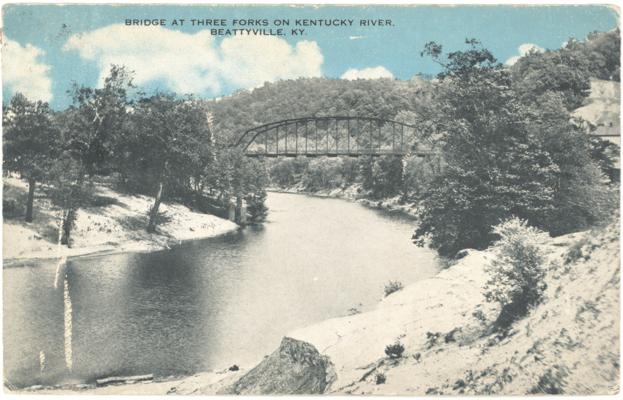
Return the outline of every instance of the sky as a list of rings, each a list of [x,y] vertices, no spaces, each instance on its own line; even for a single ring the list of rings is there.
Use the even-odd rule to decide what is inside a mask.
[[[449,51],[465,49],[465,38],[477,38],[502,62],[511,64],[528,51],[560,48],[569,38],[583,39],[591,31],[607,31],[618,27],[618,13],[608,6],[366,6],[249,6],[76,5],[41,5],[4,5],[3,10],[4,38],[2,48],[2,73],[3,101],[8,101],[14,93],[21,92],[31,99],[47,101],[55,109],[65,108],[72,102],[67,93],[73,83],[90,86],[100,86],[112,64],[124,65],[134,72],[134,82],[149,93],[157,90],[196,95],[205,98],[222,97],[240,89],[251,89],[267,82],[304,77],[321,77],[351,79],[374,79],[383,77],[408,79],[417,74],[437,74],[440,66],[420,54],[426,42],[435,41]],[[279,36],[252,34],[227,35],[227,29],[248,29],[283,30]],[[165,19],[163,26],[126,25],[126,19]],[[295,24],[321,20],[340,23],[336,26],[305,26]],[[361,26],[361,20],[384,21],[384,26]],[[216,24],[225,22],[225,26],[192,25],[192,19]],[[210,29],[224,29],[216,33]]]

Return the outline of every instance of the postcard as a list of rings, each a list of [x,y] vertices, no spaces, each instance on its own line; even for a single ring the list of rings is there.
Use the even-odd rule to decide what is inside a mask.
[[[308,5],[9,4],[2,6],[3,244],[3,378],[5,394],[131,395],[615,395],[620,386],[620,9],[613,5]]]

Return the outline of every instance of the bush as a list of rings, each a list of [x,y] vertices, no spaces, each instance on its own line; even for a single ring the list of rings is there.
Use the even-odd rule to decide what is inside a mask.
[[[343,185],[343,178],[341,174],[342,162],[340,158],[334,159],[326,158],[322,157],[311,161],[302,175],[301,181],[306,190],[311,191],[315,191],[325,189],[333,189]]]
[[[588,257],[583,252],[583,247],[589,243],[588,238],[582,238],[571,245],[565,255],[564,263],[565,265],[572,264],[576,262],[581,258]]]
[[[403,185],[402,174],[402,159],[394,156],[382,156],[380,157],[365,157],[360,160],[360,172],[362,176],[362,185],[365,190],[370,190],[373,197],[377,198],[381,198],[395,195],[401,190]]]
[[[375,382],[377,385],[382,384],[383,384],[386,382],[386,378],[385,374],[381,373],[377,373],[375,376]]]
[[[265,220],[268,214],[268,208],[265,204],[266,199],[267,195],[265,190],[260,190],[255,193],[247,195],[245,199],[247,203],[247,211],[249,215],[249,223],[256,223],[261,222]]]
[[[401,358],[403,353],[405,349],[403,345],[399,342],[396,342],[396,343],[386,346],[385,350],[385,354],[390,358],[392,359],[396,359]]]
[[[3,198],[3,209],[2,213],[4,218],[15,218],[23,216],[23,209],[24,207],[20,205],[18,201],[14,199],[9,199]]]
[[[528,226],[526,222],[515,217],[495,226],[492,232],[500,237],[493,249],[496,258],[486,267],[490,277],[485,286],[485,298],[489,301],[498,302],[502,307],[501,313],[496,322],[497,327],[505,328],[515,320],[524,316],[530,308],[541,302],[546,285],[544,282],[545,270],[542,265],[544,261],[542,253],[538,247],[538,243],[544,239],[545,234],[538,229]]]
[[[384,290],[385,294],[385,298],[386,297],[393,293],[403,289],[403,286],[401,282],[397,281],[389,281],[385,286]]]
[[[440,338],[442,334],[441,332],[432,332],[428,331],[426,334],[427,339],[426,340],[426,345],[427,349],[429,349],[437,345]]]

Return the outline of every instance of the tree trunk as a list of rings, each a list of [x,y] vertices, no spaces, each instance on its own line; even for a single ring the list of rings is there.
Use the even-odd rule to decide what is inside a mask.
[[[35,188],[36,183],[35,179],[31,178],[30,177],[28,181],[29,187],[29,188],[27,200],[25,220],[27,222],[32,222],[33,218],[33,208]]]
[[[161,203],[163,191],[165,173],[167,165],[167,162],[165,161],[160,178],[158,185],[158,189],[155,198],[154,205],[150,211],[149,220],[147,228],[147,232],[151,233],[155,232],[156,228],[156,219],[158,215],[158,211]]]
[[[235,217],[235,222],[240,225],[243,221],[242,212],[242,196],[237,194],[236,198]]]
[[[64,217],[62,223],[62,229],[61,244],[71,247],[71,233],[75,220],[76,210],[70,207],[67,211],[63,213]]]
[[[151,233],[155,232],[156,226],[156,220],[161,202],[163,190],[163,180],[161,179],[158,186],[158,190],[156,194],[154,204],[150,211],[149,222],[147,228],[147,232]]]

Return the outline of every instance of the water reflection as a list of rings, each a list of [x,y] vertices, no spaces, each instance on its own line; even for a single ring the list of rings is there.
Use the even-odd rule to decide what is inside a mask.
[[[68,371],[71,372],[73,368],[72,335],[72,309],[71,298],[69,292],[69,284],[68,279],[65,273],[63,289],[64,317],[64,348],[65,364]]]
[[[5,376],[13,385],[22,386],[72,380],[88,381],[105,376],[135,374],[175,375],[228,367],[233,364],[251,365],[273,350],[287,331],[324,319],[345,314],[348,309],[362,302],[364,307],[374,305],[382,295],[383,286],[389,279],[408,283],[434,274],[437,268],[433,253],[411,245],[412,222],[403,218],[378,213],[349,202],[271,193],[269,197],[270,219],[263,227],[254,227],[215,239],[185,243],[170,250],[144,254],[123,254],[72,259],[59,271],[62,284],[56,289],[50,284],[57,278],[57,262],[42,262],[4,270],[4,310]]]

